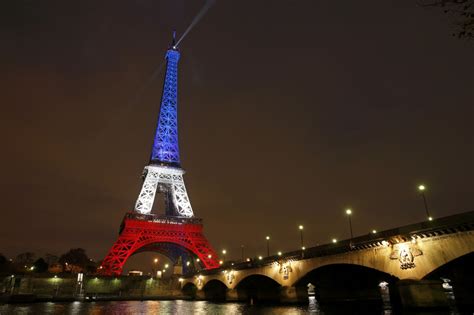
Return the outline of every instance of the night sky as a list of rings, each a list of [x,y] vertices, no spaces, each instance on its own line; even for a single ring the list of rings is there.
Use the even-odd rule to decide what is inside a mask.
[[[419,182],[427,185],[428,203],[434,218],[473,210],[474,184],[474,42],[453,38],[453,19],[440,10],[421,8],[416,0],[388,1],[235,1],[217,1],[180,45],[179,92],[180,148],[187,189],[196,215],[204,219],[205,233],[217,251],[226,248],[230,258],[240,258],[240,244],[246,245],[246,257],[266,253],[264,235],[271,235],[271,251],[296,249],[299,245],[298,225],[303,223],[306,246],[350,236],[344,208],[352,207],[354,234],[359,235],[425,220],[423,202],[416,189]],[[1,121],[1,188],[0,251],[9,257],[25,251],[61,254],[73,247],[84,247],[93,259],[102,259],[115,240],[124,213],[132,209],[141,187],[141,173],[149,159],[160,102],[163,73],[143,92],[138,102],[132,102],[163,59],[174,27],[181,35],[205,2],[201,1],[151,0],[127,1],[10,1],[0,3]]]

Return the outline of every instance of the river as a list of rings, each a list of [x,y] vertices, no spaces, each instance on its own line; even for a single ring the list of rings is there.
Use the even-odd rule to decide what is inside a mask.
[[[360,310],[352,308],[333,306],[329,309],[321,308],[314,302],[307,305],[300,306],[260,305],[251,305],[240,303],[216,303],[204,301],[187,301],[178,300],[174,301],[121,301],[101,302],[43,303],[21,304],[10,304],[0,305],[0,315],[19,314],[17,315],[64,314],[80,315],[85,314],[95,315],[106,314],[120,315],[125,314],[221,314],[227,315],[238,314],[290,314],[340,315],[339,314],[349,315],[352,314],[368,315],[372,314],[383,315],[398,315],[389,310],[384,311],[380,310]],[[405,312],[400,314],[419,315],[426,315],[430,314],[443,315],[454,315],[459,313],[451,311],[431,311],[427,312]]]

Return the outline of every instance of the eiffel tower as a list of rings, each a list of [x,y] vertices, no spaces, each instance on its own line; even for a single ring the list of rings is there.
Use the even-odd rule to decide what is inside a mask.
[[[130,256],[137,253],[147,251],[155,251],[168,257],[176,264],[181,257],[188,261],[197,262],[201,268],[209,269],[219,267],[218,257],[203,234],[203,221],[195,216],[188,196],[183,178],[185,172],[181,167],[178,142],[177,97],[178,62],[181,55],[176,46],[175,32],[171,46],[166,53],[166,69],[159,116],[149,164],[145,166],[143,174],[144,181],[133,211],[126,213],[121,225],[118,239],[112,246],[99,269],[101,274],[108,275],[120,275],[124,265]],[[152,212],[157,194],[162,194],[164,201],[164,214],[159,215]]]

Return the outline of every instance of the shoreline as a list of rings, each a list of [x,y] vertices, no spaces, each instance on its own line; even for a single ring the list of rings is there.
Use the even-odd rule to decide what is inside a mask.
[[[42,303],[51,302],[55,303],[60,302],[81,302],[124,301],[136,301],[157,300],[161,301],[170,300],[170,301],[177,300],[194,300],[187,296],[151,296],[153,295],[145,296],[96,296],[92,295],[81,297],[74,297],[70,296],[66,297],[61,297],[45,296],[30,294],[20,294],[18,295],[4,296],[0,297],[0,304],[7,304]]]

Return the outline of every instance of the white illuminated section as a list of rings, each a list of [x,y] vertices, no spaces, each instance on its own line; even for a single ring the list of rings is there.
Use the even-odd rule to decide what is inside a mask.
[[[159,184],[169,184],[171,191],[173,203],[177,212],[177,215],[187,217],[194,217],[193,212],[183,179],[184,170],[170,167],[154,165],[150,165],[145,167],[146,176],[140,193],[135,206],[135,211],[144,214],[148,214],[151,212],[157,190]]]

